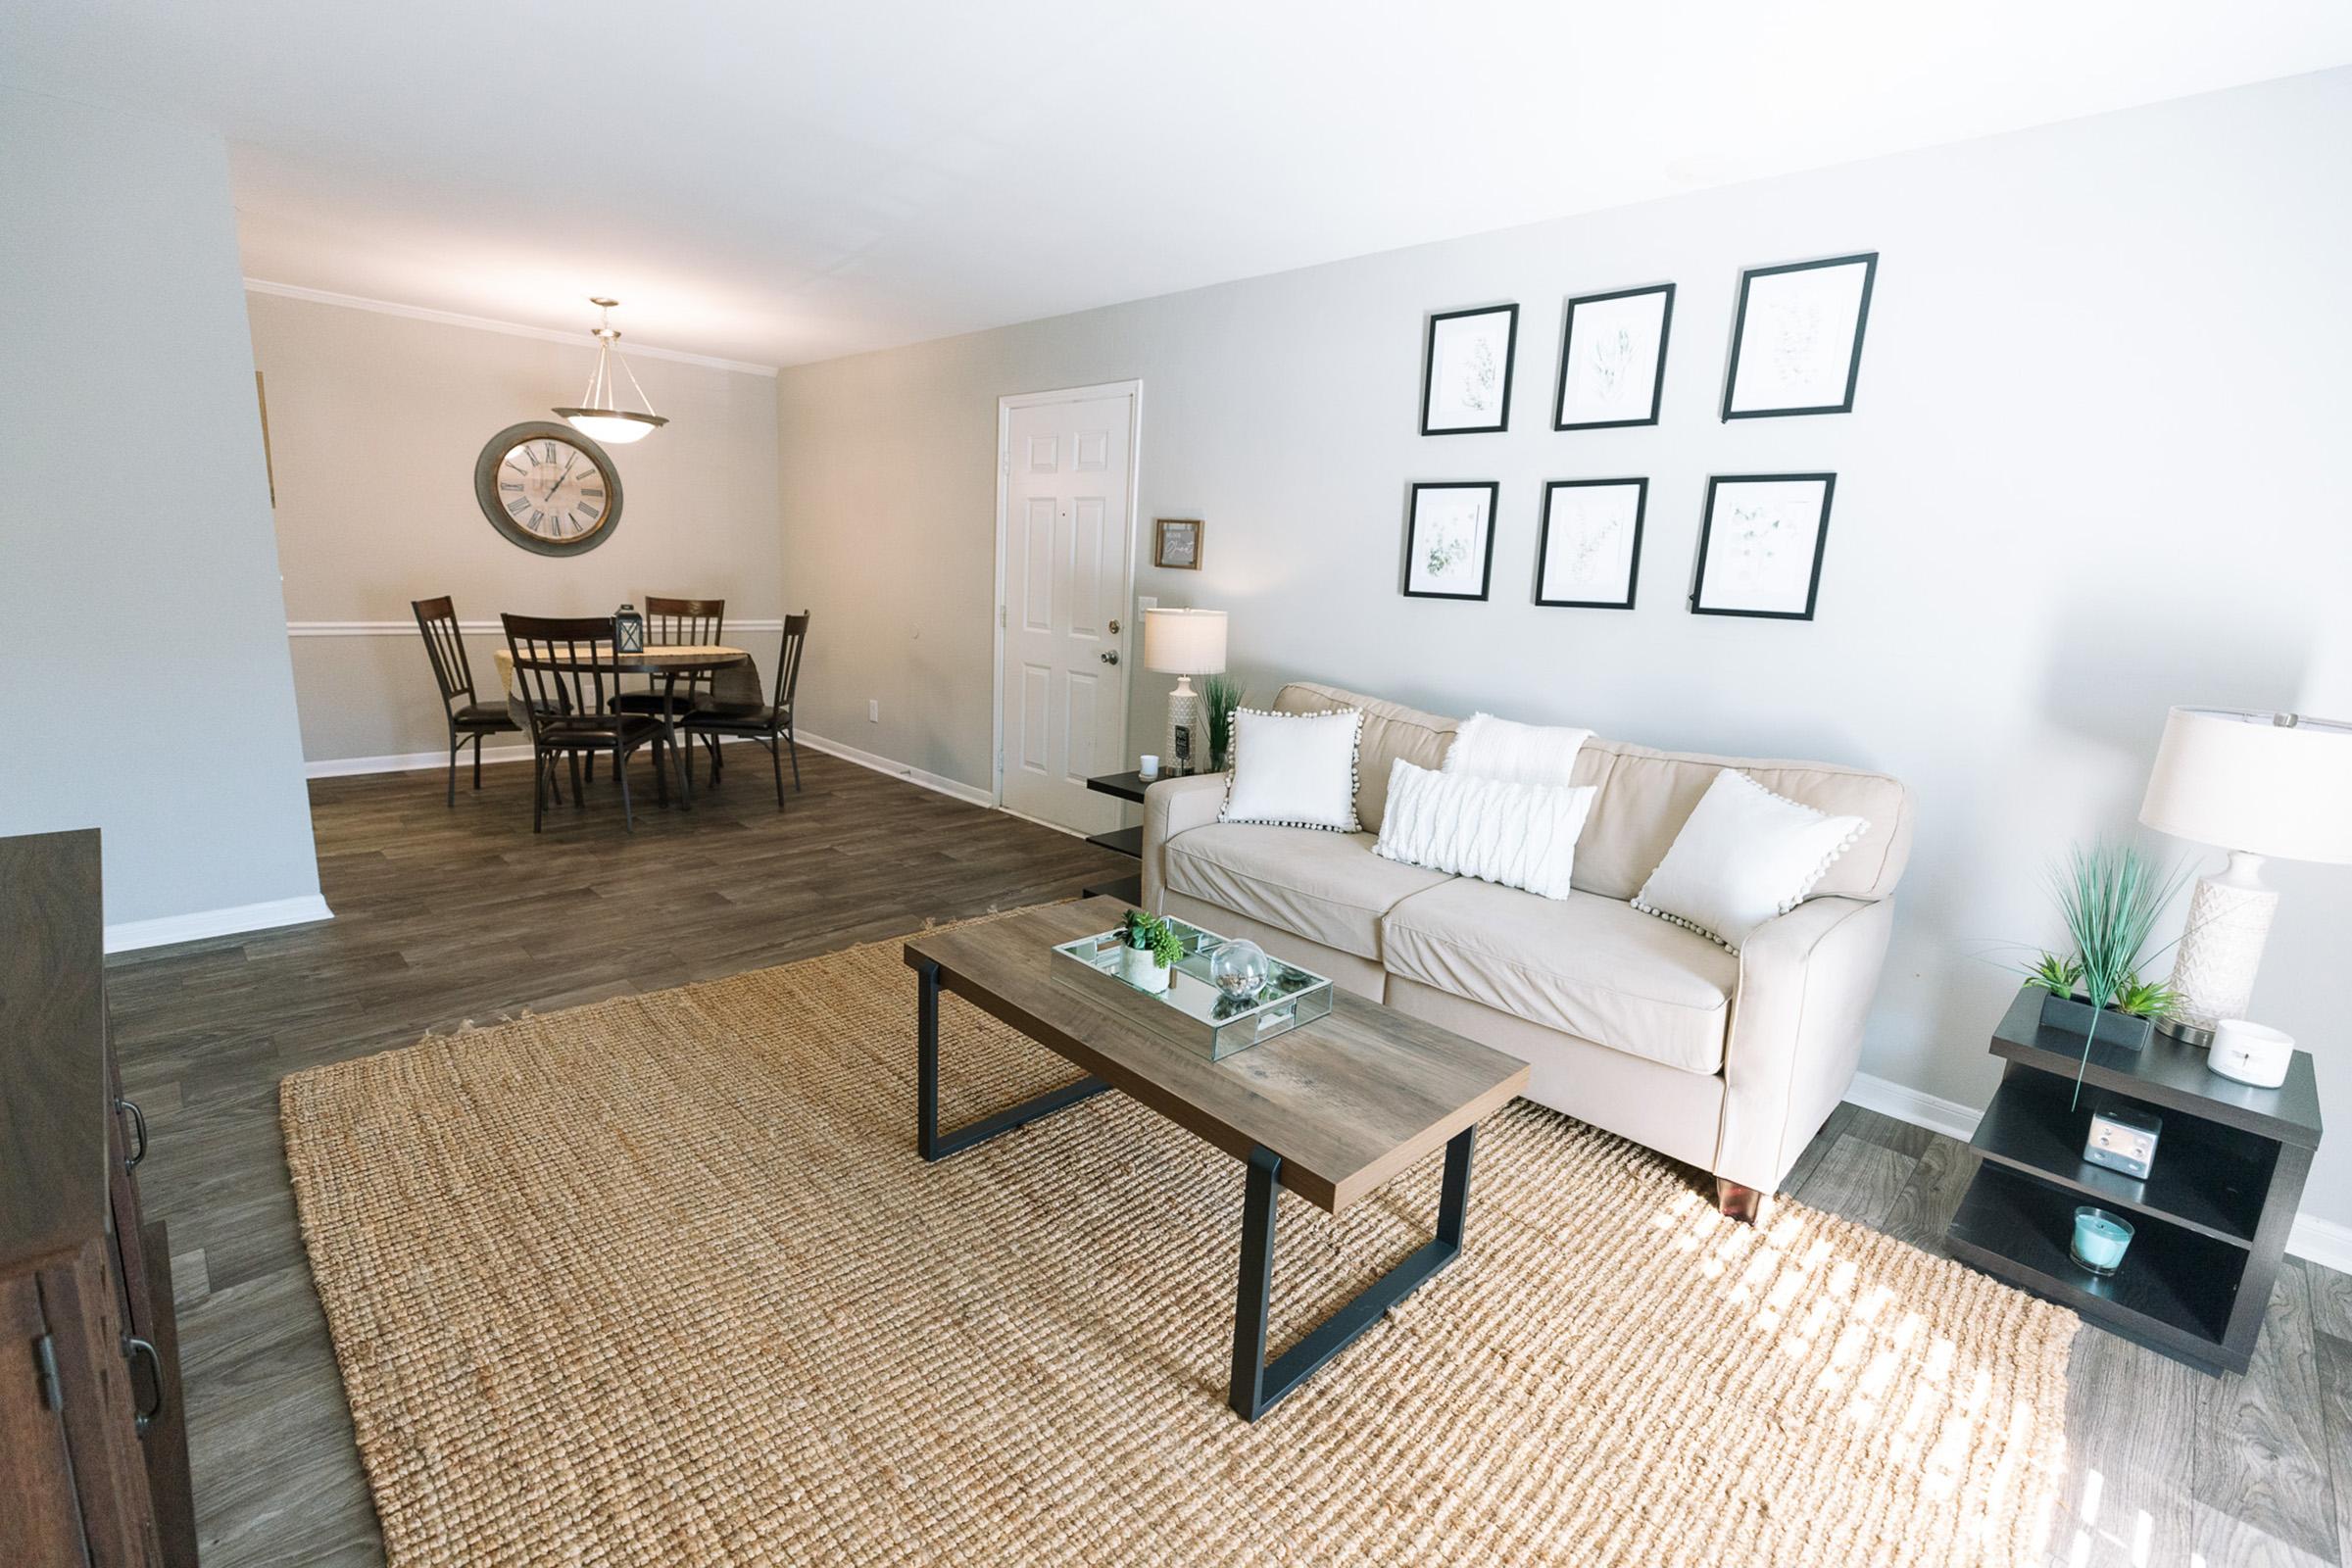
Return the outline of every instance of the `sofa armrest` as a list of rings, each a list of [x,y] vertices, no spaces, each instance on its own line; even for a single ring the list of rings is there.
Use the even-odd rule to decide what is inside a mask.
[[[1725,1056],[1725,1102],[1714,1174],[1771,1194],[1851,1084],[1858,1060],[1865,1018],[1875,992],[1892,925],[1892,901],[1821,896],[1756,929],[1743,946]]]
[[[1171,838],[1217,820],[1224,800],[1225,777],[1222,772],[1162,779],[1146,789],[1142,862],[1143,907],[1154,913],[1163,912],[1162,845]]]

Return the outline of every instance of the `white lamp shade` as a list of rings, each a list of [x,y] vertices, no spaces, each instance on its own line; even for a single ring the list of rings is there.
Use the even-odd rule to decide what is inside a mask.
[[[1155,608],[1145,611],[1144,641],[1144,666],[1155,672],[1185,675],[1218,673],[1226,668],[1227,612],[1213,610]]]
[[[2264,857],[2352,864],[2352,724],[2264,711],[2174,708],[2170,711],[2140,813],[2141,822],[2179,838]]]

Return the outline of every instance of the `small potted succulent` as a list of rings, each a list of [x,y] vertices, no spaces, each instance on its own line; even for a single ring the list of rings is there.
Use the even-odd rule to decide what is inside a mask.
[[[1129,909],[1123,918],[1121,932],[1120,978],[1140,990],[1155,994],[1168,989],[1172,967],[1183,956],[1182,943],[1169,921],[1139,909]]]
[[[2156,920],[2180,888],[2185,874],[2177,868],[2164,868],[2132,845],[2103,844],[2087,849],[2078,846],[2049,881],[2074,951],[2070,956],[2044,951],[2024,972],[2027,987],[2043,991],[2041,1024],[2082,1038],[2085,1067],[2094,1042],[2137,1051],[2148,1045],[2156,1018],[2167,1015],[2180,999],[2170,986],[2140,979],[2141,966],[2152,956],[2147,946]]]

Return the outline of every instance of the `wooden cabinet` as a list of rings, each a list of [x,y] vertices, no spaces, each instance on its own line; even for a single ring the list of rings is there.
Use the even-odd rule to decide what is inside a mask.
[[[106,1031],[98,835],[92,831],[0,839],[0,1563],[35,1568],[74,1564],[194,1566],[196,1550],[165,1226],[142,1219],[135,1170],[146,1150],[143,1117],[123,1096]]]

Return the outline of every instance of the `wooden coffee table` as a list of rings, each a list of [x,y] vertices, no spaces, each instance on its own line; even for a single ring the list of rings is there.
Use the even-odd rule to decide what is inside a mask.
[[[1229,1404],[1253,1421],[1363,1332],[1374,1320],[1460,1254],[1476,1124],[1523,1089],[1531,1069],[1516,1058],[1342,991],[1329,1016],[1216,1062],[1142,1023],[1160,1003],[1143,995],[1106,1004],[1054,979],[1052,947],[1113,927],[1128,905],[1113,898],[1093,898],[921,936],[905,944],[904,960],[918,973],[918,1151],[934,1161],[1105,1090],[1117,1089],[1246,1163],[1247,1174]],[[1435,1237],[1270,1363],[1265,1356],[1278,1185],[1336,1214],[1443,1146],[1446,1163]],[[1079,1066],[1087,1076],[950,1132],[938,1128],[939,994],[944,987]]]

